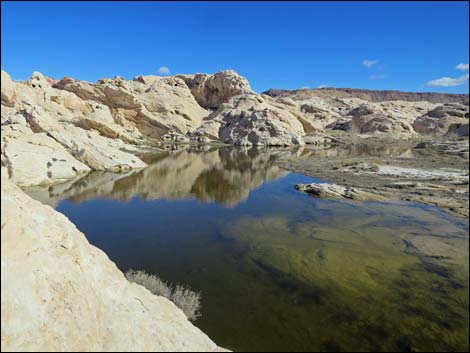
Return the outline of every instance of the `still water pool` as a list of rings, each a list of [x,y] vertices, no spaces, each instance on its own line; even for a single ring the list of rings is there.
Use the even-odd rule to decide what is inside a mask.
[[[277,351],[443,351],[469,351],[469,312],[468,221],[451,217],[437,208],[411,203],[358,202],[316,199],[295,191],[294,184],[316,181],[309,177],[284,171],[274,165],[275,159],[293,151],[244,151],[229,149],[213,149],[206,151],[176,151],[147,156],[148,168],[127,174],[92,173],[79,180],[48,188],[28,190],[29,194],[65,214],[84,233],[91,243],[105,251],[121,270],[133,269],[144,270],[172,283],[185,283],[202,294],[202,315],[195,323],[219,345],[232,350]]]

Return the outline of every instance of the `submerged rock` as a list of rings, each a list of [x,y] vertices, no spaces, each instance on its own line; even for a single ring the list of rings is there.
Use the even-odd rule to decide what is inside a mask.
[[[319,198],[344,198],[353,200],[358,201],[386,201],[388,198],[359,189],[351,187],[346,187],[335,184],[321,183],[312,183],[310,184],[297,184],[295,187],[297,190]]]

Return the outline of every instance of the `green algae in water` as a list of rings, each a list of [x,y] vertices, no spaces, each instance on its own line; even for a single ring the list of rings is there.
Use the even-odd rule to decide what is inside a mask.
[[[263,306],[269,308],[280,315],[265,314],[271,317],[270,322],[258,323],[268,332],[279,332],[270,340],[269,347],[257,345],[258,340],[253,338],[251,350],[313,350],[317,351],[342,350],[370,351],[465,350],[468,345],[468,286],[461,284],[466,282],[465,270],[459,274],[459,267],[454,268],[434,263],[435,259],[406,254],[404,244],[401,239],[409,229],[375,229],[351,222],[343,227],[338,221],[327,227],[319,227],[318,222],[312,223],[307,222],[289,226],[286,218],[246,218],[238,221],[227,227],[227,236],[235,240],[235,244],[244,249],[245,261],[252,261],[254,266],[271,278],[273,286],[267,283],[263,297]]]
[[[105,251],[122,270],[143,269],[173,283],[183,283],[202,293],[202,317],[195,323],[219,345],[233,350],[276,351],[468,351],[469,309],[468,221],[454,218],[435,208],[408,203],[362,203],[313,199],[294,190],[295,183],[312,182],[311,178],[282,171],[273,165],[277,153],[248,153],[227,149],[205,151],[168,153],[153,157],[148,168],[128,175],[91,174],[75,184],[35,193],[64,213],[84,232],[92,243]]]

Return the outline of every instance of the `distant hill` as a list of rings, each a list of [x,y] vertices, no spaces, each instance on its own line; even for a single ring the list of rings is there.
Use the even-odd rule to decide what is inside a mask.
[[[320,88],[318,89],[300,89],[296,90],[274,89],[270,89],[262,93],[273,97],[280,96],[288,96],[297,99],[306,99],[313,96],[324,98],[335,97],[353,97],[375,102],[398,100],[409,101],[426,101],[434,103],[459,103],[469,105],[469,94],[449,94],[429,92],[405,92],[393,90],[372,90],[345,88]]]

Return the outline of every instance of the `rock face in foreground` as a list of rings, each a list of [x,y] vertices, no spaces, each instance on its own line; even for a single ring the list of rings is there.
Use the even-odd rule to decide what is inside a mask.
[[[1,351],[215,351],[219,348],[204,334],[190,323],[179,309],[167,299],[155,296],[143,287],[129,282],[103,252],[89,244],[85,237],[68,219],[51,208],[33,200],[5,178],[2,167],[1,198],[1,324]]]

